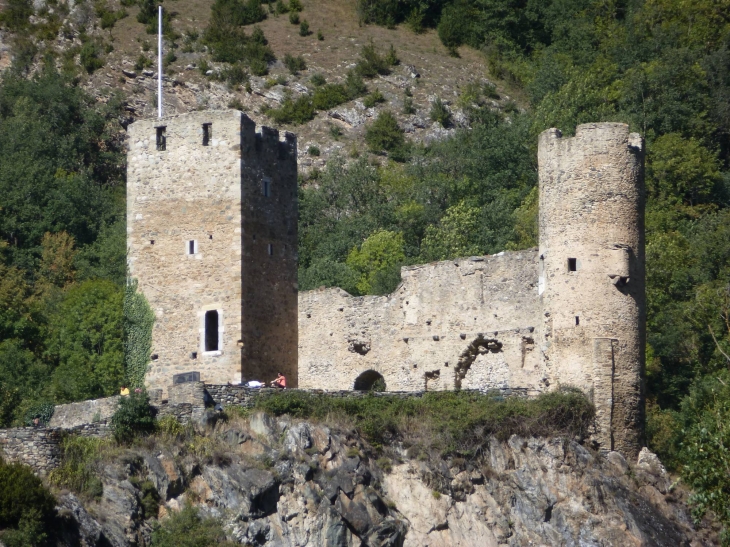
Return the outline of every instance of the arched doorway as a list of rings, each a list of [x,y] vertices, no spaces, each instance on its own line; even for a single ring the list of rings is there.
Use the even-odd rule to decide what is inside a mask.
[[[387,389],[384,377],[379,373],[373,370],[367,370],[357,377],[354,384],[354,389],[360,391],[386,391]]]

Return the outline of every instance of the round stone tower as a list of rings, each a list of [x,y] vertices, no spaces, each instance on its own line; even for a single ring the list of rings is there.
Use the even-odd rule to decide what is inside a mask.
[[[617,123],[595,123],[578,125],[575,137],[565,139],[557,129],[546,130],[539,137],[539,249],[540,269],[539,290],[542,302],[541,344],[551,387],[570,385],[581,388],[593,399],[597,411],[597,440],[602,448],[619,451],[627,455],[636,455],[643,444],[644,405],[643,388],[645,333],[645,303],[643,141],[639,134],[629,133],[628,125]]]

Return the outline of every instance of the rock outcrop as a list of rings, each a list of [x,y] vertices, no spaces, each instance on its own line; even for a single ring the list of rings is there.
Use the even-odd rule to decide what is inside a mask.
[[[655,455],[643,450],[637,465],[629,465],[618,452],[604,454],[591,451],[573,440],[511,437],[506,443],[493,438],[477,466],[462,459],[409,458],[402,449],[392,449],[389,457],[373,461],[372,451],[354,432],[257,413],[249,418],[216,423],[191,443],[159,440],[111,456],[97,466],[104,493],[94,501],[81,502],[72,492],[59,494],[59,513],[70,526],[69,543],[123,547],[148,544],[154,522],[188,503],[196,504],[204,515],[220,518],[229,537],[244,544],[274,546],[441,546],[596,545],[696,546],[712,544],[692,527],[687,510]],[[145,503],[144,492],[153,491],[158,505]]]

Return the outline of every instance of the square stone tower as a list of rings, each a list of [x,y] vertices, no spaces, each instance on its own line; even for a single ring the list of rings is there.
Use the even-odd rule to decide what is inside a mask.
[[[272,380],[280,370],[294,388],[297,383],[297,189],[296,136],[287,132],[280,141],[278,131],[264,127],[257,134],[254,122],[239,111],[198,111],[164,118],[137,121],[128,127],[127,219],[129,271],[148,300],[156,316],[152,339],[152,358],[145,381],[150,388],[164,388],[171,384],[173,374],[197,371],[205,383],[225,383],[253,379]]]

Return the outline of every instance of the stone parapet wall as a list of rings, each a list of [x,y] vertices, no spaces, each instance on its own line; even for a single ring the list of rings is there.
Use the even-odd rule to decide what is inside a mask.
[[[62,431],[55,428],[28,428],[0,429],[0,449],[4,459],[13,462],[19,462],[29,466],[40,475],[45,475],[60,464]]]
[[[81,425],[108,421],[117,409],[119,396],[110,397],[55,406],[54,414],[48,424],[49,427],[54,428],[70,429]]]

